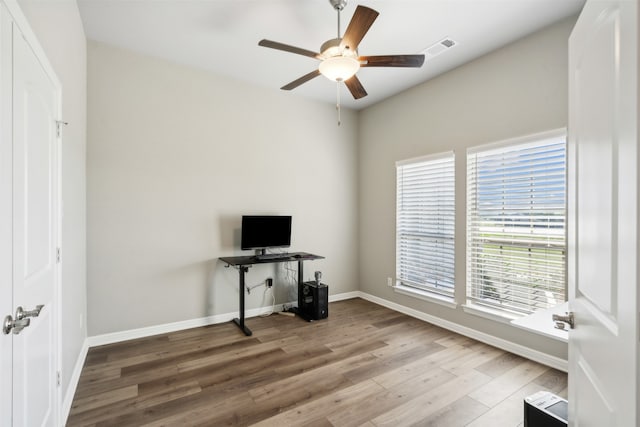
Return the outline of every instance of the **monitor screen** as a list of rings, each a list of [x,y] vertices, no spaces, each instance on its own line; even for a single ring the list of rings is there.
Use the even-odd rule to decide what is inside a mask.
[[[273,247],[289,247],[291,238],[291,216],[242,216],[241,243],[241,250],[256,249],[263,249]]]

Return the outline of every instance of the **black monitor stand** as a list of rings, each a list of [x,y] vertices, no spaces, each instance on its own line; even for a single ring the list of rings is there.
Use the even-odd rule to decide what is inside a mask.
[[[245,275],[251,266],[259,264],[290,262],[298,261],[298,287],[304,282],[303,275],[303,262],[309,260],[323,259],[323,256],[316,255],[303,252],[298,252],[294,253],[288,253],[276,258],[262,258],[254,256],[220,257],[219,259],[228,265],[226,267],[232,266],[238,269],[239,273],[239,317],[232,320],[247,336],[251,336],[252,332],[245,324]]]

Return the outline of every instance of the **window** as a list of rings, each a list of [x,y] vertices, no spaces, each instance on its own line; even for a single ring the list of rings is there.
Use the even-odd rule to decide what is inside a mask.
[[[566,286],[566,237],[565,228],[566,206],[566,135],[563,131],[467,150],[467,297],[470,302],[509,312],[526,314],[564,302]]]
[[[454,218],[455,214],[454,161],[454,152],[447,153],[403,161],[397,163],[397,211],[396,272],[398,281],[403,285],[443,296],[453,300],[454,288]]]

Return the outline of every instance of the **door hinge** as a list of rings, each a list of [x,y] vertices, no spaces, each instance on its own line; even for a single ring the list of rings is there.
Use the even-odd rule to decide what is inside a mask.
[[[59,248],[56,248],[56,262],[59,263],[60,263],[61,259],[61,248],[57,247]]]
[[[57,371],[56,374],[56,385],[59,387],[61,384],[61,375],[60,371]]]
[[[62,125],[68,125],[68,122],[65,122],[60,120],[56,120],[56,137],[58,137],[58,139],[61,135],[61,129]]]

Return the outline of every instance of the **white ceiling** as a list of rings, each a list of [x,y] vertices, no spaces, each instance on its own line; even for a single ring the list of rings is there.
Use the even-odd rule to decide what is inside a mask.
[[[337,37],[337,14],[327,0],[78,0],[85,31],[88,38],[211,71],[274,90],[317,68],[318,62],[311,58],[258,46],[258,41],[264,38],[318,52],[323,41]],[[369,95],[354,101],[345,86],[340,87],[342,107],[361,109],[434,77],[559,20],[578,13],[585,0],[351,0],[341,15],[343,32],[358,4],[377,10],[380,14],[359,46],[360,55],[412,54],[423,53],[429,47],[445,38],[451,38],[458,44],[442,54],[426,60],[422,68],[362,68],[357,75]],[[290,96],[302,96],[336,104],[336,84],[320,76],[286,94]]]

